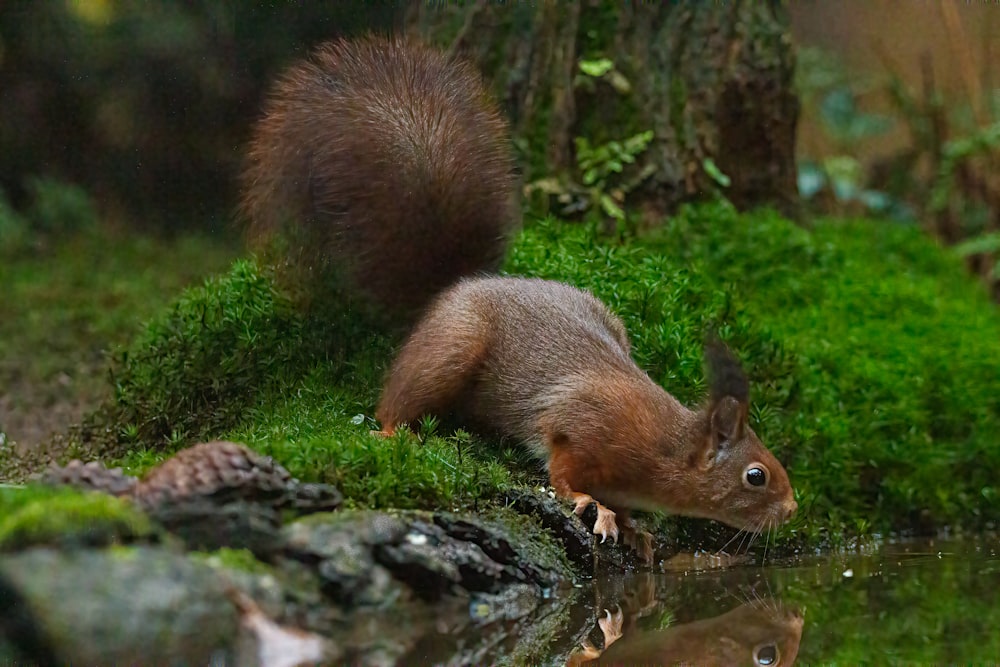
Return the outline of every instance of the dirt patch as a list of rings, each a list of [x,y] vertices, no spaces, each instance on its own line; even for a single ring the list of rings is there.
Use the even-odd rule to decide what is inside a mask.
[[[108,392],[105,364],[81,364],[80,368],[58,373],[55,377],[43,380],[31,380],[26,377],[26,369],[7,362],[0,371],[2,389],[0,393],[0,431],[19,453],[26,453],[42,444],[51,440],[54,435],[66,432],[71,425],[79,422],[86,413],[96,408]]]

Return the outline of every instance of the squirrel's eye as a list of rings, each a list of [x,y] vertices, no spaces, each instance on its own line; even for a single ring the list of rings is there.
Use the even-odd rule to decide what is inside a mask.
[[[779,652],[776,646],[768,644],[757,648],[754,652],[754,661],[756,665],[766,666],[777,665],[779,657]]]
[[[767,481],[767,473],[765,469],[758,465],[751,465],[744,471],[744,480],[746,485],[753,487],[762,487],[766,485]]]

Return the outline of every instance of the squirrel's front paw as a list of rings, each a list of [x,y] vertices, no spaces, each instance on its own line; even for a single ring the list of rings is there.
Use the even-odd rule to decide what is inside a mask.
[[[602,543],[606,541],[609,536],[612,538],[613,542],[617,543],[619,532],[616,521],[616,513],[595,500],[591,495],[575,492],[570,495],[574,503],[574,513],[581,516],[591,503],[595,503],[597,510],[597,518],[592,533],[602,537]]]
[[[593,530],[593,534],[602,536],[601,542],[604,543],[610,535],[614,543],[617,543],[619,532],[616,522],[616,513],[599,503],[595,503],[597,508],[597,518]]]
[[[582,493],[572,493],[572,499],[574,503],[574,512],[577,516],[581,516],[592,502],[596,502],[590,495]]]

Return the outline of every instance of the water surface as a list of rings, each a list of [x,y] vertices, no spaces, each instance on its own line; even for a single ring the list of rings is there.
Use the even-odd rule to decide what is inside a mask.
[[[657,572],[612,573],[579,583],[573,590],[555,594],[552,601],[528,616],[505,622],[502,605],[472,603],[464,622],[447,625],[438,617],[439,632],[434,632],[402,662],[445,664],[660,664],[779,665],[802,664],[1000,664],[1000,536],[966,540],[889,542],[867,552],[843,552],[775,561],[765,566],[724,564],[711,557],[680,556]],[[485,612],[498,620],[470,624],[469,615]]]
[[[870,553],[839,553],[788,560],[764,567],[750,566],[698,569],[707,558],[681,561],[675,571],[598,577],[577,604],[593,608],[594,625],[573,657],[572,663],[591,664],[648,664],[696,661],[700,664],[788,665],[793,664],[1000,663],[1000,539],[993,537],[971,541],[941,540],[888,543]]]

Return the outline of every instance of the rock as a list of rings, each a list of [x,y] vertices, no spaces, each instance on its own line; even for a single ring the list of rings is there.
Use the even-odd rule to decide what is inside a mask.
[[[63,553],[47,549],[27,549],[0,562],[0,600],[14,608],[0,611],[0,663],[81,664],[210,664],[270,665],[278,654],[309,662],[322,652],[324,659],[356,664],[395,664],[430,660],[444,664],[476,663],[501,657],[518,646],[534,662],[544,656],[518,639],[541,622],[547,627],[564,626],[566,599],[551,592],[571,574],[565,562],[555,549],[535,522],[513,514],[513,521],[440,512],[385,512],[352,510],[310,515],[280,529],[268,563],[260,563],[247,551],[223,550],[210,555],[181,555],[156,546],[94,550],[79,548]],[[191,519],[211,526],[218,513]],[[547,643],[541,635],[531,643],[542,650]]]
[[[401,585],[393,580],[389,572],[375,562],[371,551],[373,546],[398,542],[406,531],[405,525],[393,517],[383,513],[351,512],[340,512],[336,514],[318,514],[290,524],[283,530],[284,556],[304,563],[314,569],[320,577],[323,592],[332,600],[348,608],[359,607],[377,607],[394,598],[406,595]]]
[[[28,605],[22,596],[0,575],[0,664],[7,665],[31,664],[38,665],[57,665],[55,656],[35,624]]]
[[[462,569],[469,571],[471,576],[468,582],[477,587],[492,575],[497,576],[503,568],[487,558],[477,546],[471,543],[452,540],[438,527],[422,522],[413,522],[401,541],[396,543],[378,545],[372,553],[376,561],[388,569],[396,579],[406,584],[421,598],[427,601],[435,601],[448,594],[461,594],[463,581]]]
[[[343,510],[315,513],[282,525],[286,509],[309,512],[340,505],[340,496],[331,486],[299,484],[278,464],[236,443],[216,442],[200,444],[173,457],[134,485],[118,472],[79,462],[54,472],[47,481],[101,490],[102,494],[35,488],[5,506],[25,514],[15,522],[0,521],[8,530],[10,557],[0,561],[0,601],[15,608],[0,610],[0,662],[55,664],[210,664],[285,665],[322,658],[356,664],[395,664],[412,660],[459,664],[489,660],[507,654],[539,620],[549,627],[566,624],[563,604],[552,593],[573,575],[559,542],[574,544],[591,559],[590,534],[556,502],[540,495],[520,502],[524,514],[491,506],[483,516],[447,512]],[[36,519],[63,516],[49,509],[61,503],[67,517],[109,516],[107,538],[65,541],[34,540]],[[59,519],[45,534],[70,535],[78,521]],[[182,555],[168,550],[182,545],[215,553]],[[531,648],[518,655],[537,661],[544,655]],[[65,553],[30,547],[39,544],[67,547]],[[117,545],[144,540],[153,544],[127,549]],[[556,526],[556,540],[544,526]]]
[[[0,616],[0,633],[15,654],[32,664],[221,664],[233,664],[240,614],[226,596],[226,582],[211,567],[159,548],[138,547],[128,549],[55,551],[48,549],[32,549],[0,559],[0,589],[14,592],[13,602],[4,594],[4,603],[16,605],[14,615],[7,609]]]
[[[517,540],[510,533],[512,527],[499,525],[496,521],[489,521],[479,518],[445,512],[436,512],[434,516],[434,523],[454,539],[472,543],[478,546],[486,556],[504,567],[496,578],[502,583],[528,582],[544,590],[553,587],[568,573],[559,571],[564,566],[554,554],[545,554],[546,558],[541,558],[535,563],[535,558],[543,555],[531,552],[522,545],[518,550],[511,544]],[[496,591],[496,586],[484,585],[469,590]],[[528,539],[529,542],[539,542],[536,535],[534,540]]]
[[[199,496],[189,496],[175,499],[171,502],[152,507],[147,510],[150,517],[172,534],[179,538],[189,549],[212,550],[223,548],[246,548],[260,558],[267,559],[282,548],[281,511],[271,506],[239,500],[224,504]]]
[[[499,527],[471,518],[446,513],[402,512],[392,514],[356,511],[312,516],[289,525],[285,531],[285,555],[298,561],[314,564],[325,584],[325,589],[334,600],[346,605],[377,606],[385,595],[399,595],[397,587],[401,584],[421,599],[431,601],[450,595],[467,595],[472,592],[496,593],[511,583],[530,584],[538,597],[568,575],[551,564],[543,566],[533,562],[515,548]]]
[[[562,545],[570,561],[588,573],[593,569],[594,558],[594,540],[590,532],[581,520],[565,508],[562,503],[546,494],[529,489],[512,489],[506,496],[507,504],[514,510],[522,514],[534,516],[545,529],[551,532]]]
[[[317,634],[277,624],[267,616],[253,600],[240,592],[233,592],[230,597],[241,611],[241,630],[237,664],[249,667],[297,667],[305,665],[328,664],[341,657],[341,652],[334,644]]]
[[[527,584],[516,584],[504,588],[499,593],[478,593],[473,596],[470,602],[470,616],[476,623],[492,623],[498,621],[512,621],[526,616],[535,610],[538,605],[537,591]]]

